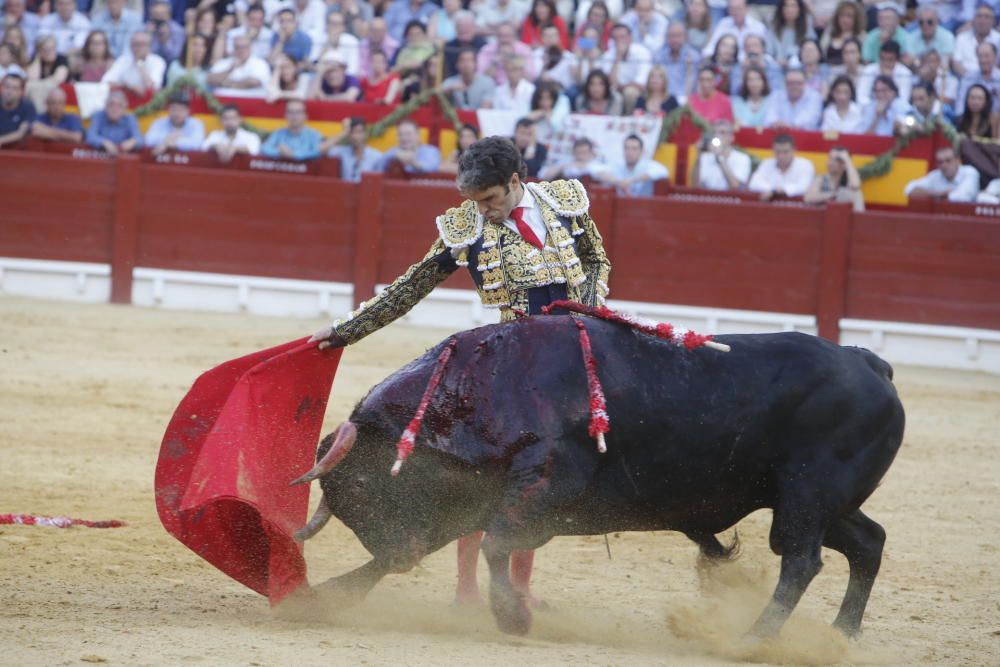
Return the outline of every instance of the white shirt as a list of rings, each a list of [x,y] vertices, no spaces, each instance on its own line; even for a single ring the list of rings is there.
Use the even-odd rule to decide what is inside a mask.
[[[703,56],[711,57],[714,53],[717,42],[725,35],[732,35],[737,39],[737,44],[742,47],[745,37],[752,34],[760,36],[768,41],[768,30],[763,23],[748,14],[745,19],[742,27],[736,25],[732,17],[727,16],[719,20],[710,38],[706,43],[702,51]]]
[[[101,82],[107,84],[135,88],[143,87],[143,81],[133,54],[129,52],[118,57],[102,78]],[[162,86],[166,69],[166,64],[162,57],[151,52],[141,65],[153,83],[153,90],[159,90]]]
[[[71,50],[79,49],[83,46],[91,26],[90,20],[80,12],[74,12],[69,22],[64,22],[57,13],[53,12],[41,19],[39,29],[39,36],[52,35],[56,38],[58,53],[65,55]]]
[[[872,89],[875,80],[881,73],[878,63],[872,63],[862,68],[856,91],[857,102],[863,107],[872,99]],[[892,78],[899,90],[898,98],[908,102],[912,88],[913,74],[905,65],[897,62],[892,73]]]
[[[271,76],[270,68],[266,61],[251,55],[246,62],[233,68],[227,77],[233,80],[255,79],[260,83],[259,87],[247,89],[223,88],[217,88],[213,91],[216,96],[231,97],[243,97],[264,98],[266,94],[266,88]],[[221,60],[211,67],[210,73],[216,73],[227,71],[234,62],[234,58],[230,57]]]
[[[806,193],[816,173],[813,164],[807,159],[800,157],[794,157],[792,163],[786,171],[780,171],[774,158],[769,158],[763,161],[750,179],[749,190],[756,192],[773,192],[780,190],[789,196],[800,196]]]
[[[979,70],[978,62],[976,54],[976,48],[980,45],[971,29],[957,35],[955,42],[955,49],[951,59],[960,63],[965,69],[965,74],[973,73]],[[1000,31],[993,29],[984,40],[994,44],[1000,52]]]
[[[545,47],[538,47],[532,52],[535,63],[534,71],[538,74],[536,80],[540,81],[547,80],[559,83],[563,90],[572,88],[575,84],[574,73],[577,63],[577,56],[569,50],[563,50],[560,60],[553,68],[545,71]]]
[[[530,111],[531,99],[535,90],[535,85],[525,79],[521,79],[513,91],[512,91],[508,82],[497,87],[494,93],[493,102],[493,109],[515,111],[521,115],[525,115]]]
[[[620,179],[647,177],[648,180],[633,182],[626,191],[620,185],[616,188],[619,194],[627,196],[642,197],[654,196],[654,181],[666,179],[669,177],[669,171],[666,166],[654,160],[648,159],[640,159],[631,168],[624,162],[617,165],[610,171],[611,175]]]
[[[730,186],[715,156],[707,150],[699,154],[699,174],[700,182],[695,185],[698,187],[714,190],[731,190]],[[728,156],[718,155],[719,159],[724,161],[732,173],[740,183],[745,185],[749,181],[752,169],[752,160],[748,154],[732,149]]]
[[[585,22],[590,8],[594,0],[581,0],[576,10],[574,25],[579,26]],[[623,0],[609,0],[605,4],[607,5],[610,21],[616,21],[622,15],[624,8]]]
[[[862,110],[860,105],[856,102],[851,102],[846,115],[842,118],[838,112],[835,104],[829,104],[823,113],[821,127],[821,131],[834,131],[840,133],[854,133],[858,132],[862,116]]]
[[[255,134],[241,128],[238,128],[234,137],[230,138],[224,130],[217,130],[210,133],[203,144],[202,149],[207,151],[212,149],[216,146],[237,147],[244,147],[250,155],[255,155],[259,154],[261,142],[259,137]]]
[[[341,61],[345,63],[347,75],[360,76],[360,43],[357,37],[348,33],[342,33],[339,37],[337,44],[333,47],[328,44],[328,36],[324,34],[321,40],[313,40],[313,48],[310,57],[313,61],[319,61],[322,55],[328,52],[336,53]]]
[[[615,80],[619,87],[631,84],[635,84],[645,88],[648,77],[652,64],[652,56],[650,52],[645,46],[632,42],[624,59],[619,63]],[[609,47],[601,59],[601,69],[610,76],[616,60],[616,47],[613,41],[609,41]]]
[[[530,5],[524,0],[510,0],[502,8],[497,0],[484,0],[478,7],[472,10],[476,17],[476,24],[482,28],[492,29],[506,22],[512,23],[517,30],[530,10]]]
[[[979,174],[975,168],[969,165],[961,165],[956,173],[954,180],[950,181],[945,177],[939,169],[932,170],[925,177],[908,182],[904,190],[904,194],[909,196],[914,189],[921,188],[940,194],[947,193],[947,200],[954,202],[974,202],[979,192]]]
[[[517,206],[525,209],[522,217],[524,221],[531,229],[540,241],[545,244],[548,231],[535,198],[531,193],[529,188],[526,185],[523,189],[523,195],[521,201]],[[504,222],[505,226],[517,233],[518,232],[516,223],[512,217],[508,217]]]
[[[274,32],[269,28],[263,25],[255,38],[251,42],[251,55],[265,60],[269,57],[272,46]],[[248,27],[244,25],[229,30],[226,34],[226,55],[232,54],[233,48],[233,41],[238,36],[248,36]]]
[[[664,46],[669,21],[667,17],[653,10],[649,25],[643,24],[637,12],[633,9],[623,15],[619,22],[629,27],[631,31],[633,41],[642,44],[652,53],[656,53]]]

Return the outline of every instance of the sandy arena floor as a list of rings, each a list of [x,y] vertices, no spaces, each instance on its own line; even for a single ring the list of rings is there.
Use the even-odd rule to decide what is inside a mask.
[[[1000,377],[897,367],[896,380],[909,416],[906,441],[885,482],[865,507],[888,531],[885,561],[867,612],[865,639],[849,644],[826,625],[834,617],[846,586],[847,566],[840,554],[825,552],[826,564],[778,641],[747,648],[738,643],[774,586],[778,561],[767,548],[768,512],[757,513],[740,524],[744,553],[738,562],[698,576],[695,547],[677,534],[612,534],[610,561],[602,538],[559,538],[538,552],[535,589],[553,608],[536,614],[535,630],[525,639],[498,634],[486,609],[451,609],[454,548],[431,555],[412,573],[387,577],[361,607],[302,623],[273,614],[264,599],[221,574],[167,535],[156,518],[151,485],[160,439],[172,411],[198,374],[216,363],[311,332],[322,322],[170,312],[0,298],[0,511],[126,520],[129,527],[109,530],[0,526],[0,665],[66,665],[93,662],[128,665],[724,665],[748,660],[780,664],[1000,665],[1000,457],[996,430],[1000,419]],[[345,354],[328,413],[329,431],[370,386],[441,338],[445,332],[397,326],[371,337]],[[367,557],[351,533],[334,521],[307,546],[312,581],[318,581],[360,565]]]

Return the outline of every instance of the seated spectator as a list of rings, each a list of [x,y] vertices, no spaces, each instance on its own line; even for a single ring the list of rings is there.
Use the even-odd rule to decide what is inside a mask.
[[[806,203],[817,204],[822,204],[830,202],[844,202],[852,204],[854,211],[861,212],[865,210],[860,177],[846,148],[840,146],[836,146],[829,151],[827,166],[827,173],[816,175],[803,198]]]
[[[439,44],[455,39],[457,34],[456,24],[455,22],[457,16],[462,10],[462,0],[442,0],[442,4],[441,8],[435,11],[428,23],[428,33],[431,39],[434,43]]]
[[[666,43],[654,58],[654,62],[664,67],[667,73],[669,82],[668,88],[677,99],[679,103],[684,103],[694,87],[697,74],[697,66],[700,59],[700,54],[694,46],[685,42],[686,36],[684,25],[679,21],[672,21],[668,27],[666,34]],[[704,0],[696,0],[699,4],[704,4]]]
[[[359,99],[361,92],[361,83],[354,77],[347,73],[347,65],[341,58],[340,53],[334,49],[326,52],[317,66],[317,72],[309,85],[308,99],[331,101],[353,102]]]
[[[25,97],[25,80],[17,74],[7,74],[0,83],[0,147],[19,142],[30,132],[36,116],[35,107]]]
[[[764,71],[759,67],[752,65],[743,70],[743,78],[738,96],[732,99],[732,107],[736,124],[740,127],[752,127],[761,128],[766,126],[769,110],[769,97],[772,91]]]
[[[913,77],[909,69],[899,61],[899,53],[898,46],[895,42],[889,41],[880,48],[878,62],[865,66],[862,71],[862,76],[857,85],[857,94],[859,103],[864,106],[870,101],[875,80],[879,75],[891,78],[895,83],[896,88],[903,99],[908,99],[912,84]]]
[[[368,127],[365,121],[359,117],[352,117],[344,125],[343,131],[338,135],[324,141],[320,148],[324,152],[331,157],[337,157],[340,161],[340,167],[341,179],[350,182],[360,182],[362,174],[381,171],[381,163],[382,153],[367,145],[368,135]],[[348,141],[346,145],[340,144],[345,135]]]
[[[688,98],[688,104],[692,110],[700,115],[710,122],[721,119],[725,119],[732,122],[734,118],[731,102],[728,96],[717,90],[717,80],[715,70],[710,66],[703,66],[699,69],[696,92]]]
[[[78,56],[71,64],[72,81],[99,83],[115,61],[110,51],[107,37],[103,32],[95,30],[88,34]]]
[[[506,83],[506,75],[503,69],[502,64],[507,57],[518,56],[522,58],[525,64],[525,76],[529,81],[535,79],[534,65],[531,48],[519,41],[514,26],[509,23],[503,23],[497,28],[496,39],[480,49],[477,59],[477,68],[479,72],[491,78],[498,84]]]
[[[388,59],[382,51],[373,51],[370,55],[371,74],[361,81],[361,87],[362,102],[390,105],[397,103],[401,94],[402,86],[398,73],[388,71]]]
[[[859,85],[863,83],[865,65],[861,62],[861,48],[860,43],[855,40],[851,39],[845,42],[842,52],[842,64],[831,68],[830,73],[831,77],[836,77],[843,76],[849,79],[857,92]]]
[[[681,12],[683,18],[673,21],[671,25],[675,23],[682,25],[685,32],[685,40],[688,45],[700,53],[707,43],[714,30],[713,15],[706,0],[686,0],[686,12]]]
[[[186,36],[184,27],[171,18],[172,6],[170,0],[154,0],[149,4],[147,28],[151,36],[151,51],[168,63],[178,59],[184,47]]]
[[[360,43],[358,38],[346,31],[346,21],[343,15],[333,12],[326,16],[326,32],[323,39],[314,41],[311,59],[318,62],[322,62],[323,58],[329,54],[334,54],[340,62],[344,63],[346,75],[353,77],[359,76],[360,70],[360,56],[359,51]]]
[[[395,161],[402,165],[403,169],[409,173],[424,173],[437,171],[441,161],[440,151],[437,147],[420,143],[419,129],[415,122],[408,120],[404,120],[397,124],[397,146],[392,148],[383,155],[381,166],[381,170],[385,170],[391,162]]]
[[[506,82],[497,86],[494,96],[493,103],[494,108],[501,110],[514,111],[520,116],[524,116],[529,112],[533,95],[535,91],[535,86],[524,78],[524,63],[520,58],[511,57],[504,64],[506,76]]]
[[[729,120],[721,119],[713,123],[712,132],[705,134],[692,175],[692,183],[697,187],[713,190],[741,190],[746,188],[752,172],[752,161],[749,155],[733,148],[734,130],[733,125]]]
[[[993,109],[994,98],[984,86],[975,83],[968,89],[964,103],[964,110],[958,120],[956,128],[959,132],[969,137],[997,138],[994,133],[994,129],[997,123]]]
[[[282,5],[294,12],[298,29],[310,38],[311,43],[324,38],[328,8],[323,0],[283,0]],[[300,63],[309,60],[311,49],[303,58],[299,59]],[[266,10],[270,3],[266,0],[264,4]]]
[[[531,109],[526,117],[533,121],[535,134],[544,143],[551,139],[553,134],[562,130],[563,124],[571,110],[568,98],[561,93],[557,84],[543,81],[536,86],[531,101]]]
[[[381,52],[388,63],[395,54],[400,42],[388,34],[385,20],[381,17],[374,17],[369,22],[365,38],[361,40],[360,49],[360,64],[362,77],[371,77],[373,69],[371,61],[375,52]]]
[[[907,34],[900,24],[904,9],[893,0],[877,3],[877,27],[869,32],[862,43],[862,59],[866,62],[872,63],[878,60],[881,47],[887,43],[894,42],[898,45],[900,58],[906,65],[913,61],[913,51]]]
[[[601,70],[601,63],[604,53],[599,46],[599,36],[597,30],[588,26],[577,40],[574,55],[576,63],[573,73],[574,82],[575,86],[570,91],[576,90],[589,76],[592,71]]]
[[[41,18],[39,25],[39,35],[52,35],[56,41],[58,54],[68,57],[77,52],[82,46],[91,28],[90,20],[82,13],[77,10],[77,2],[73,0],[54,0],[55,11]]]
[[[670,176],[667,167],[655,160],[642,158],[643,144],[641,138],[633,134],[625,138],[623,148],[624,162],[615,166],[600,176],[602,181],[615,185],[618,193],[625,196],[638,197],[653,197],[654,181],[665,180]]]
[[[252,55],[250,38],[244,34],[233,39],[233,55],[218,61],[212,67],[207,77],[208,84],[213,87],[213,93],[220,97],[264,98],[266,94],[266,87],[271,77],[270,67],[265,60]]]
[[[577,97],[575,104],[576,111],[580,113],[599,114],[617,116],[622,115],[622,100],[620,95],[612,89],[609,77],[602,70],[594,69],[588,75],[581,92]]]
[[[480,138],[478,129],[474,126],[466,124],[459,131],[457,139],[457,146],[452,152],[439,166],[438,171],[445,173],[454,174],[458,174],[458,163],[463,153],[476,141]]]
[[[858,132],[862,119],[862,111],[860,105],[856,102],[854,85],[847,76],[841,75],[836,78],[830,88],[822,118],[820,129],[824,132],[851,133]]]
[[[978,64],[977,47],[984,42],[988,42],[1000,49],[1000,30],[994,29],[997,24],[996,11],[993,7],[985,3],[981,3],[976,8],[971,23],[971,29],[959,33],[956,38],[954,50],[951,61],[951,67],[958,76],[962,77],[976,70]]]
[[[597,48],[602,52],[606,49],[609,41],[613,23],[610,19],[610,14],[608,6],[603,0],[593,0],[584,11],[582,21],[579,15],[575,21],[576,28],[575,37],[578,41],[589,27],[595,31],[593,48]],[[579,9],[583,9],[585,2],[579,3]]]
[[[477,23],[482,34],[489,35],[498,35],[502,26],[509,25],[516,33],[516,26],[520,26],[529,11],[529,6],[527,2],[521,2],[514,0],[483,0],[476,9]]]
[[[801,44],[797,56],[793,59],[793,63],[797,63],[802,69],[805,79],[806,86],[819,94],[821,98],[825,97],[828,91],[829,73],[829,68],[820,61],[821,55],[818,43],[815,39],[807,39]]]
[[[953,115],[953,110],[957,100],[959,85],[958,78],[951,74],[947,67],[941,63],[941,59],[935,50],[925,53],[912,79],[914,86],[918,83],[925,83],[933,87],[943,107],[942,112],[946,115]]]
[[[140,96],[159,90],[162,86],[166,69],[166,64],[163,58],[150,52],[151,38],[147,32],[136,32],[130,38],[130,51],[118,57],[102,79],[102,83],[125,88]]]
[[[658,65],[650,69],[644,92],[635,102],[635,112],[642,112],[650,114],[667,114],[679,107],[678,102],[668,89],[668,77],[665,69]]]
[[[622,95],[625,114],[629,113],[645,85],[652,62],[652,54],[645,46],[633,42],[631,31],[627,25],[617,24],[611,31],[612,42],[602,58],[601,67],[608,75],[615,91]]]
[[[268,136],[261,149],[261,154],[272,159],[307,160],[313,159],[320,156],[319,149],[323,139],[319,132],[306,125],[307,115],[305,102],[301,100],[291,99],[286,102],[285,115],[288,127],[281,128],[273,132]]]
[[[816,91],[806,87],[804,73],[799,69],[789,69],[785,76],[785,90],[781,92],[775,92],[771,97],[766,125],[779,128],[783,127],[804,130],[815,130],[819,127],[822,114],[823,99]]]
[[[570,160],[545,167],[540,176],[542,180],[567,179],[586,177],[600,179],[608,173],[608,167],[598,159],[592,141],[587,138],[578,138],[573,145],[573,156]]]
[[[977,203],[995,204],[1000,204],[1000,178],[997,178],[990,181],[985,189],[977,195],[976,200]]]
[[[168,100],[167,115],[159,118],[151,124],[145,135],[145,146],[152,149],[153,155],[161,155],[169,150],[182,151],[196,151],[200,150],[205,140],[204,124],[198,119],[191,117],[190,110],[190,101],[185,94],[176,94]]]
[[[773,140],[774,157],[763,160],[750,178],[749,187],[751,191],[760,193],[762,200],[767,201],[779,196],[795,197],[804,195],[814,178],[815,170],[811,162],[804,158],[795,155],[795,143],[791,136],[779,133]]]
[[[14,49],[10,44],[0,42],[0,81],[9,74],[16,75],[26,80],[26,73],[23,67],[17,62]]]
[[[866,15],[860,3],[855,0],[842,0],[837,5],[832,18],[823,33],[820,42],[823,59],[828,65],[835,66],[843,64],[842,52],[845,44],[848,40],[857,40],[860,50],[860,41],[866,37]]]
[[[445,67],[445,77],[453,77],[458,73],[457,66],[458,59],[465,50],[472,50],[474,57],[486,43],[486,38],[476,33],[475,15],[465,9],[456,13],[455,18],[456,37],[444,45]]]
[[[728,15],[717,22],[715,29],[702,50],[702,54],[707,57],[714,53],[717,42],[725,35],[731,35],[736,38],[737,43],[743,43],[746,34],[756,34],[767,39],[769,30],[761,21],[748,15],[746,0],[728,0]]]
[[[924,127],[941,116],[942,106],[935,93],[933,86],[923,82],[917,82],[912,88],[910,100],[910,114],[913,118],[914,125]]]
[[[629,27],[636,43],[645,47],[650,53],[654,54],[660,51],[664,44],[667,26],[669,22],[666,16],[659,12],[653,0],[635,0],[633,7],[621,17],[620,22]]]
[[[1000,69],[997,65],[997,59],[998,51],[996,46],[988,42],[984,42],[977,47],[976,52],[978,61],[976,70],[969,72],[962,78],[960,91],[958,97],[959,105],[956,110],[960,115],[964,110],[964,103],[969,89],[974,85],[978,85],[986,89],[992,98],[996,98],[1000,93]]]
[[[442,82],[442,92],[450,96],[451,101],[457,108],[468,109],[491,108],[496,87],[492,79],[478,73],[476,69],[476,52],[470,48],[466,48],[461,51],[456,59],[457,73]]]
[[[237,37],[246,37],[249,41],[251,55],[265,61],[269,58],[274,40],[274,32],[265,25],[265,11],[263,6],[259,4],[253,4],[246,11],[245,22],[240,26],[230,29],[226,34],[226,55],[234,55],[234,42]]]
[[[563,49],[569,49],[569,36],[565,21],[557,14],[554,0],[533,0],[530,12],[521,25],[521,41],[531,47],[536,48],[542,46],[542,29],[551,26],[557,30],[559,39],[558,45]]]
[[[169,86],[182,77],[188,77],[192,78],[201,85],[207,87],[211,55],[208,39],[203,35],[193,33],[187,41],[181,58],[170,63],[166,76],[166,85]],[[184,65],[189,62],[191,63],[190,68]]]
[[[7,44],[13,53],[13,59],[15,63],[25,69],[29,62],[33,44],[29,45],[24,31],[20,26],[15,24],[7,27],[3,32],[2,38],[0,42]]]
[[[300,71],[298,63],[288,55],[279,54],[267,88],[266,98],[268,102],[291,99],[305,99],[309,86],[308,77]]]
[[[261,145],[260,139],[256,134],[242,128],[242,120],[239,108],[232,104],[227,104],[222,107],[220,114],[221,130],[217,130],[210,133],[202,146],[202,150],[215,153],[220,162],[229,163],[236,154],[258,155]]]
[[[372,5],[366,0],[325,0],[328,13],[339,13],[345,17],[348,31],[359,38],[365,35],[365,28],[375,19],[375,11]]]
[[[727,94],[733,89],[733,76],[738,76],[739,60],[739,48],[735,37],[731,35],[725,35],[716,43],[716,49],[711,58],[702,64],[712,66],[716,74],[717,89]]]
[[[142,137],[135,116],[127,113],[128,109],[128,100],[121,91],[113,90],[109,94],[103,111],[96,112],[90,119],[90,124],[86,134],[86,143],[113,155],[130,152],[142,148]]]
[[[435,53],[417,69],[401,80],[403,88],[402,101],[404,103],[426,91],[436,89],[437,76],[439,69],[439,56]]]
[[[105,9],[92,14],[91,26],[92,30],[102,32],[108,40],[110,51],[113,58],[118,58],[127,53],[131,35],[144,29],[141,13],[125,7],[125,0],[106,0]]]
[[[298,21],[294,10],[286,7],[278,12],[277,19],[277,28],[272,38],[272,48],[267,60],[271,66],[275,67],[281,54],[289,56],[297,62],[306,61],[312,50],[312,39],[306,33],[299,29]]]
[[[737,95],[743,81],[743,74],[746,68],[753,66],[761,69],[766,77],[770,91],[779,91],[784,89],[784,73],[781,67],[773,57],[766,52],[766,45],[764,39],[757,35],[752,34],[746,35],[739,61],[732,70],[729,88],[722,90],[733,96]]]
[[[552,82],[557,84],[566,91],[576,85],[575,72],[577,68],[577,59],[571,51],[565,49],[561,44],[560,34],[555,26],[550,25],[542,28],[542,45],[534,50],[534,71],[539,72],[535,83]]]
[[[66,56],[58,54],[56,39],[53,35],[44,35],[38,39],[35,58],[26,69],[27,83],[26,94],[38,108],[43,103],[49,91],[67,81],[69,74],[69,68]]]
[[[917,7],[916,16],[918,29],[908,36],[914,55],[919,59],[926,53],[932,50],[942,56],[946,61],[950,59],[955,47],[955,38],[953,33],[940,25],[938,11],[933,4],[925,4]]]
[[[880,76],[876,78],[873,90],[873,97],[863,109],[862,116],[857,132],[864,134],[873,134],[881,136],[892,136],[897,123],[903,120],[909,111],[909,105],[899,97],[899,92],[893,79],[887,76]]]
[[[59,86],[51,90],[46,98],[46,112],[38,116],[32,126],[32,135],[40,139],[57,142],[76,143],[82,143],[84,135],[82,124],[78,115],[66,113],[66,94]]]
[[[435,54],[436,48],[427,35],[426,27],[419,21],[414,20],[407,25],[404,34],[404,42],[397,51],[391,63],[393,71],[399,72],[403,78],[420,72],[425,62]]]
[[[384,10],[383,15],[387,25],[388,32],[395,40],[402,40],[410,25],[415,21],[423,25],[427,24],[438,7],[429,0],[392,0]]]
[[[529,118],[522,118],[516,122],[513,142],[524,159],[528,178],[538,177],[548,156],[548,150],[546,146],[538,142],[535,122]]]
[[[909,182],[904,189],[904,194],[910,198],[923,198],[946,199],[953,202],[973,202],[979,192],[979,174],[973,166],[962,165],[954,148],[946,145],[935,153],[936,168],[923,177]]]
[[[779,63],[784,66],[798,54],[800,45],[807,39],[815,39],[816,37],[812,22],[812,18],[803,0],[781,0],[773,18],[773,34],[776,57]]]

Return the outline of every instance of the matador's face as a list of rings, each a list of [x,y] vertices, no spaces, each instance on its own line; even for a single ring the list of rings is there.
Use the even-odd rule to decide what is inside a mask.
[[[480,214],[490,222],[501,224],[508,218],[523,196],[523,187],[517,173],[514,173],[508,184],[494,186],[481,191],[462,191],[462,195],[471,200],[475,201]]]

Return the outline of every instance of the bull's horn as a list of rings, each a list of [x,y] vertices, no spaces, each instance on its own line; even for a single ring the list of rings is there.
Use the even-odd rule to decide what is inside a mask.
[[[304,542],[317,534],[328,522],[332,516],[332,513],[326,502],[325,497],[321,497],[320,503],[316,511],[310,521],[304,526],[294,533],[293,538],[298,542]]]
[[[356,441],[357,429],[349,420],[339,426],[335,432],[335,441],[326,454],[310,471],[293,481],[290,485],[308,483],[330,472],[349,452]]]

